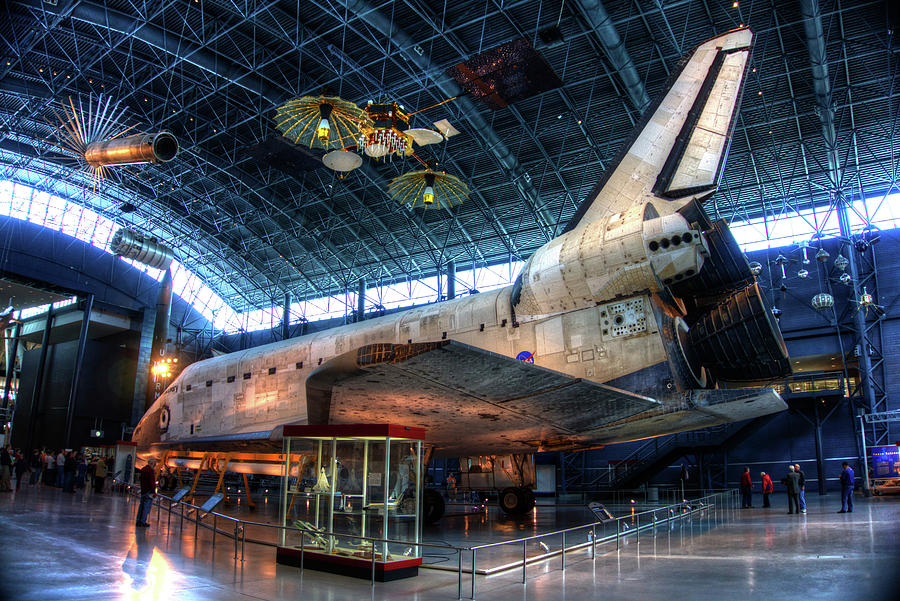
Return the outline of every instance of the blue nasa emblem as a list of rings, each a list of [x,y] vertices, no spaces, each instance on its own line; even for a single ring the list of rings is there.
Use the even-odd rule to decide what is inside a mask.
[[[527,351],[521,351],[516,357],[518,360],[529,363],[534,364],[534,353]]]

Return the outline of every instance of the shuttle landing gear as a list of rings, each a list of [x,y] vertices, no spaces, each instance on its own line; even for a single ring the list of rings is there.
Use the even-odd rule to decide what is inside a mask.
[[[498,499],[499,506],[506,514],[515,516],[524,514],[533,509],[535,505],[535,497],[533,492],[530,488],[522,487],[507,487],[500,492]]]

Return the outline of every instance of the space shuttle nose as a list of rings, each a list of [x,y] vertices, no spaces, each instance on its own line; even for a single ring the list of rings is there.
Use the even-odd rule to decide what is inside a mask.
[[[643,221],[643,236],[646,246],[647,254],[654,272],[662,284],[667,286],[698,274],[709,252],[702,234],[699,230],[692,229],[686,219],[680,213]]]

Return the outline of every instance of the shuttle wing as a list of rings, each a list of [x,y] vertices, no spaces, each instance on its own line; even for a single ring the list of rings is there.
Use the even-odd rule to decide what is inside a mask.
[[[486,452],[507,452],[511,449],[537,449],[576,444],[585,430],[593,430],[659,406],[655,400],[608,386],[574,378],[508,357],[452,341],[429,345],[427,352],[411,353],[404,350],[407,345],[393,345],[392,359],[358,368],[332,379],[328,423],[395,422],[424,427],[428,433],[428,443],[436,446],[442,455],[467,455],[473,447]],[[366,349],[359,349],[359,356],[370,354]]]
[[[471,454],[473,448],[484,454],[582,448],[672,432],[752,417],[784,409],[784,402],[770,389],[727,391],[691,391],[684,395],[676,393],[664,402],[610,386],[574,378],[521,361],[453,341],[430,344],[424,352],[409,352],[408,345],[386,345],[394,348],[380,354],[381,361],[355,367],[329,379],[331,384],[329,406],[318,413],[328,416],[328,423],[348,423],[397,422],[426,428],[429,442],[440,455],[455,456]],[[372,356],[371,349],[359,349],[357,356]]]

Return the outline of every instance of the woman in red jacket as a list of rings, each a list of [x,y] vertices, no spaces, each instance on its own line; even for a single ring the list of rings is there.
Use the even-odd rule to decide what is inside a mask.
[[[742,508],[752,508],[752,482],[750,474],[750,468],[746,466],[741,476],[740,485],[740,489],[742,497]]]
[[[763,501],[763,507],[767,508],[771,507],[770,503],[769,496],[774,490],[773,483],[769,475],[765,472],[761,472],[762,483]]]

